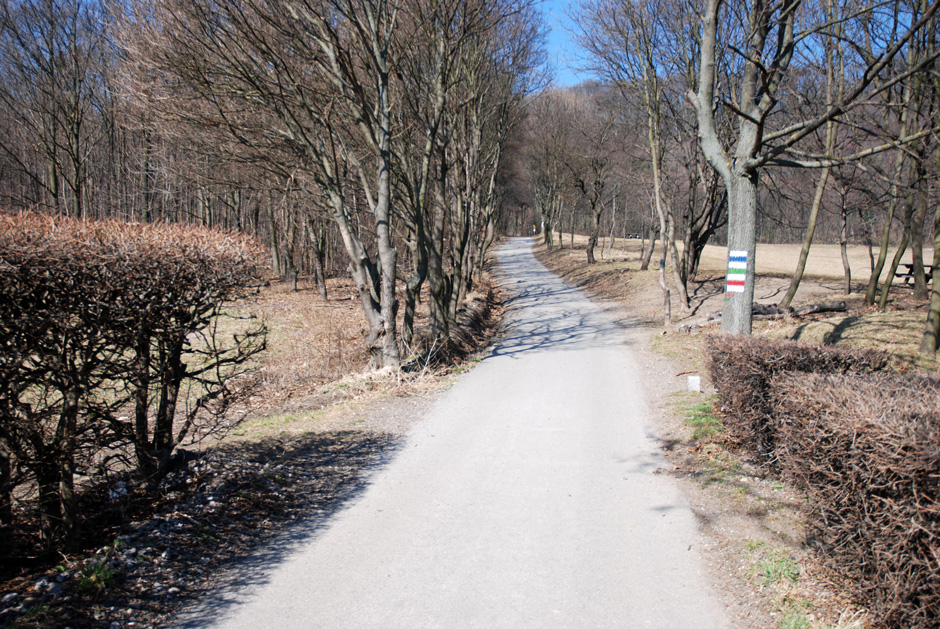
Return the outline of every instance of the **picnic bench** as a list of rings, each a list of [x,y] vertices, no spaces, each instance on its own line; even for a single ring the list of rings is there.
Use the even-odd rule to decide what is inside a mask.
[[[899,265],[906,268],[906,272],[896,272],[894,277],[903,278],[904,280],[904,285],[908,286],[910,282],[914,277],[913,271],[914,265],[909,263],[907,264],[903,264]],[[925,281],[929,283],[932,279],[932,265],[923,265],[925,273]]]

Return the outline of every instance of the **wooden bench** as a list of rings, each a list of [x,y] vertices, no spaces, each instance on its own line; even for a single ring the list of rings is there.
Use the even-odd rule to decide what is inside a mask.
[[[894,277],[903,278],[904,280],[904,285],[908,286],[914,277],[913,269],[914,265],[912,264],[903,264],[899,266],[902,266],[906,268],[906,272],[896,272]],[[925,280],[928,284],[932,279],[932,265],[924,265],[925,276]]]

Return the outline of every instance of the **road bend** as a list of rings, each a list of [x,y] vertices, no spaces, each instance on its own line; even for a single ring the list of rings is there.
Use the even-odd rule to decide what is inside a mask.
[[[485,360],[458,381],[412,431],[402,448],[369,478],[368,486],[347,508],[292,535],[287,552],[262,553],[245,564],[240,581],[211,594],[177,622],[179,627],[254,628],[539,628],[705,628],[731,626],[709,585],[698,550],[702,539],[694,515],[673,480],[656,472],[665,464],[651,427],[641,381],[622,329],[578,291],[545,269],[531,254],[532,239],[513,239],[499,249],[498,258],[510,299],[510,331]]]

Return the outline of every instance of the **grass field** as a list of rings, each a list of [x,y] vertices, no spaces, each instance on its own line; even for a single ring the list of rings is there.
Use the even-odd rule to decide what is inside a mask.
[[[779,275],[790,277],[795,270],[801,248],[799,244],[759,244],[757,250],[757,272],[764,275]],[[839,279],[845,276],[840,247],[836,245],[814,245],[810,251],[804,275],[810,277]],[[853,282],[868,282],[871,276],[871,263],[867,247],[854,245],[846,247]],[[708,244],[703,253],[701,269],[724,273],[727,261],[727,248]],[[924,262],[931,265],[933,257],[933,249],[924,250]],[[901,262],[912,262],[912,255],[909,248]],[[897,250],[893,248],[888,252],[887,267]],[[878,281],[884,281],[888,270],[886,267]],[[875,249],[874,256],[879,253]]]
[[[759,275],[784,276],[789,278],[795,270],[801,248],[800,244],[757,244],[757,270]],[[844,277],[840,245],[816,244],[810,249],[804,276],[823,278],[840,279]],[[867,247],[859,245],[849,245],[847,251],[853,282],[868,282],[871,275],[871,261]],[[616,238],[608,255],[609,240],[602,238],[599,248],[605,259],[616,260],[635,258],[640,252],[641,240]],[[703,273],[724,273],[727,267],[727,246],[705,245],[699,269]],[[588,237],[576,235],[574,239],[575,247],[583,249],[587,243]],[[924,264],[932,264],[933,248],[928,248],[923,251]],[[909,247],[902,259],[902,263],[912,263],[912,254]],[[896,247],[889,248],[886,268],[896,252]],[[564,240],[565,247],[570,246],[571,236],[566,234]],[[885,267],[878,281],[883,281],[888,273]],[[682,242],[676,245],[682,252]],[[877,248],[872,254],[877,257]]]

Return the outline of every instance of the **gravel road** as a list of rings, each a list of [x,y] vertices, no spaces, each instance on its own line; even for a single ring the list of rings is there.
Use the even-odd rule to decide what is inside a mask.
[[[698,550],[702,540],[693,514],[673,480],[658,471],[665,465],[648,419],[641,380],[622,330],[584,296],[544,269],[532,256],[530,239],[513,239],[497,252],[510,299],[509,333],[480,365],[460,379],[413,429],[394,458],[373,473],[360,497],[326,522],[292,534],[280,547],[247,563],[237,583],[213,594],[177,622],[179,627],[253,628],[323,627],[441,628],[616,627],[706,628],[731,626],[715,593],[710,590]]]

